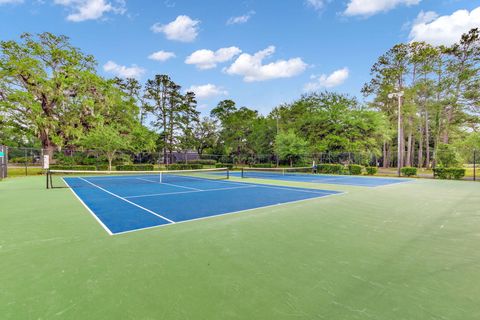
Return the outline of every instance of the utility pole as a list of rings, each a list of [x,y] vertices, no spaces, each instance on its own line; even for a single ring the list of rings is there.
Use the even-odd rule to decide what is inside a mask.
[[[404,94],[403,90],[398,92],[388,94],[389,99],[397,98],[398,102],[398,116],[397,141],[397,147],[398,151],[397,158],[397,173],[399,177],[401,174],[401,168],[403,164],[401,160],[402,158],[402,154],[403,150],[402,146],[401,135],[402,116],[401,115],[402,103],[402,99],[404,95]]]

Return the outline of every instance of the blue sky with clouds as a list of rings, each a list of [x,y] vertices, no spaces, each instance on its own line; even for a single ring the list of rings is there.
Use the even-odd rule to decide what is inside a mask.
[[[0,0],[0,40],[17,39],[22,32],[41,32],[46,31],[69,36],[73,44],[98,58],[98,72],[106,76],[137,77],[141,82],[157,74],[168,74],[184,88],[197,92],[200,108],[206,113],[220,100],[228,98],[265,113],[278,104],[291,101],[307,91],[328,89],[359,96],[362,85],[369,80],[369,69],[379,56],[396,43],[417,40],[438,44],[450,44],[471,27],[480,27],[480,0],[252,0],[238,1],[216,0],[160,0],[154,1],[124,0]]]

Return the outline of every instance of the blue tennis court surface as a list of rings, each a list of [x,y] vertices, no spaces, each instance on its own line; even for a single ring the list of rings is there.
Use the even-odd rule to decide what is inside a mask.
[[[268,206],[334,195],[341,192],[332,191],[235,182],[227,180],[214,180],[181,176],[164,177],[161,183],[157,178],[148,175],[127,176],[115,176],[69,177],[64,179],[76,195],[110,234],[117,234],[142,229],[199,219]]]
[[[245,171],[243,175],[247,178],[270,179],[277,180],[303,182],[329,184],[346,185],[369,187],[376,187],[407,182],[412,179],[396,178],[370,177],[337,175],[314,174],[298,173],[287,173],[283,174],[280,172],[273,172],[256,170],[254,171]],[[241,177],[241,172],[232,172],[231,176]]]

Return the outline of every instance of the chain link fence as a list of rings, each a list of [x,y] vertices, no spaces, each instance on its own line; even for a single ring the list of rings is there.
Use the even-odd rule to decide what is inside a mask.
[[[346,166],[352,164],[360,165],[366,167],[370,166],[379,168],[379,175],[397,176],[397,152],[393,149],[387,153],[379,154],[367,152],[328,152],[297,155],[293,155],[287,159],[281,159],[273,154],[264,155],[254,154],[232,154],[228,155],[202,154],[190,151],[186,152],[126,152],[120,151],[115,153],[112,163],[112,168],[123,165],[152,165],[155,170],[164,170],[170,165],[193,164],[200,165],[206,168],[223,166],[238,167],[246,166],[257,167],[286,167],[292,165],[298,167],[310,166],[314,164],[341,164]],[[49,162],[52,168],[57,167],[63,169],[69,168],[81,170],[108,170],[108,160],[105,152],[97,150],[77,150],[59,149],[48,152],[39,148],[5,147],[5,160],[8,160],[8,175],[13,176],[19,176],[43,174],[43,163],[44,155],[51,155]],[[410,155],[411,159],[407,161],[405,153],[404,157],[403,166],[418,167],[418,177],[433,178],[433,168],[440,167],[455,167],[464,168],[466,172],[464,179],[469,180],[478,180],[480,173],[478,163],[480,156],[480,151],[468,150],[450,150],[432,151],[429,157],[414,155]]]

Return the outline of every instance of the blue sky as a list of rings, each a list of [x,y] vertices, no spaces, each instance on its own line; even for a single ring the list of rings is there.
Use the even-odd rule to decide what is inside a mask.
[[[422,40],[435,44],[449,44],[470,28],[480,26],[480,0],[247,0],[243,1],[211,0],[198,1],[176,0],[141,1],[136,0],[0,0],[0,40],[17,39],[22,32],[36,33],[46,31],[69,36],[73,44],[96,57],[99,73],[107,77],[120,76],[134,76],[142,82],[156,74],[168,74],[184,88],[196,91],[201,109],[205,114],[222,99],[234,99],[238,105],[251,107],[267,114],[276,105],[294,100],[308,90],[332,90],[360,97],[360,89],[369,78],[369,69],[379,56],[395,44],[415,40]]]

